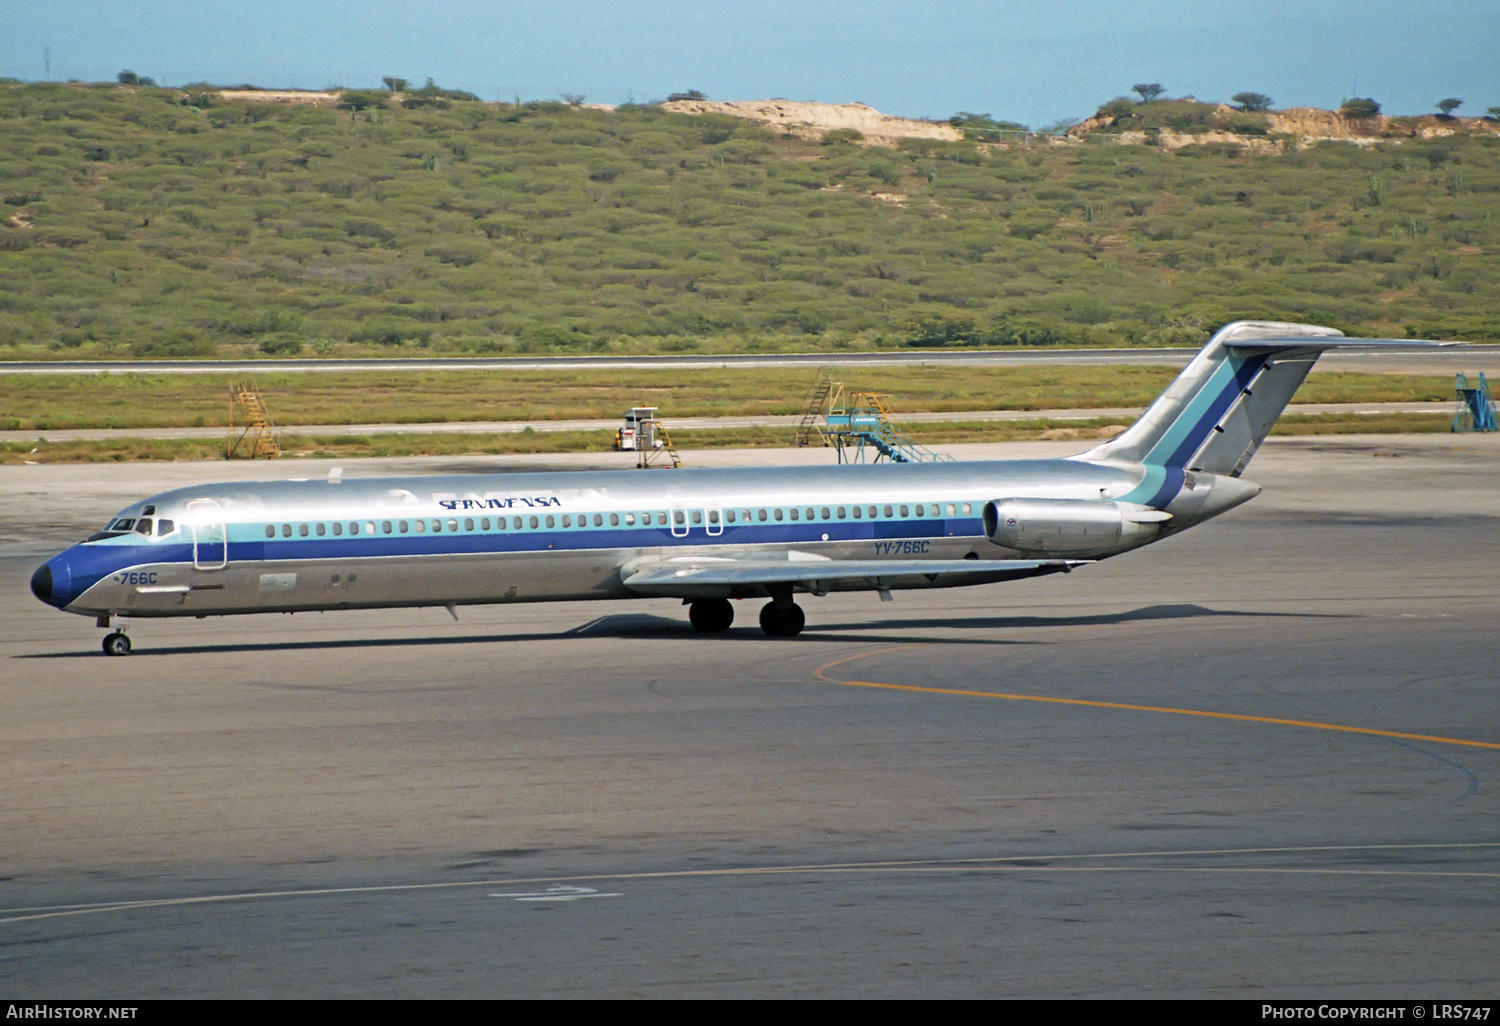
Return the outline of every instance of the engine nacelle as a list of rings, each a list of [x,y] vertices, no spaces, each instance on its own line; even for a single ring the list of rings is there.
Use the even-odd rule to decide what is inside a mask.
[[[1085,557],[1100,555],[1145,543],[1157,535],[1161,523],[1171,519],[1170,514],[1136,504],[1111,501],[1035,498],[993,500],[984,506],[983,523],[986,534],[995,544],[1024,553]]]

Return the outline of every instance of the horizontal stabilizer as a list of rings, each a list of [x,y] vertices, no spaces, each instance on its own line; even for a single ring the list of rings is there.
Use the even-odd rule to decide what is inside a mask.
[[[1298,349],[1324,351],[1336,348],[1360,348],[1420,351],[1440,347],[1457,347],[1465,343],[1448,341],[1327,336],[1288,335],[1280,336],[1240,339],[1226,342],[1226,348],[1232,351],[1250,353]]]

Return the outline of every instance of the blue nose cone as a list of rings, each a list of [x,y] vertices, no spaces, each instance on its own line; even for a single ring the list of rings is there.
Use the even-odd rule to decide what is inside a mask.
[[[71,573],[68,561],[59,555],[37,569],[31,579],[31,589],[38,599],[57,608],[64,608],[71,600]]]

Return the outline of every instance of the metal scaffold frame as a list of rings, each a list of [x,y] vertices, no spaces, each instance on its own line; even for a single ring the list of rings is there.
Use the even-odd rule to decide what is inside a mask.
[[[916,442],[890,418],[887,396],[873,392],[854,392],[845,397],[844,384],[831,380],[831,368],[825,367],[818,372],[804,399],[804,409],[794,434],[794,444],[798,446],[818,445],[836,447],[839,463],[879,462],[882,458],[897,462],[952,462],[953,457],[935,452]]]
[[[277,458],[281,454],[274,424],[257,388],[251,383],[239,383],[230,385],[230,402],[228,436],[226,442],[226,459],[233,458],[248,439],[248,458]]]
[[[1470,386],[1464,373],[1460,372],[1456,377],[1456,406],[1452,432],[1493,432],[1497,430],[1496,407],[1490,395],[1484,373],[1479,373],[1477,386]]]

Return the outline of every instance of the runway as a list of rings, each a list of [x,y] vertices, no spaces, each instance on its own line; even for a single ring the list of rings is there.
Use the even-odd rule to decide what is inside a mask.
[[[809,627],[798,639],[764,638],[747,601],[727,637],[698,636],[670,601],[529,606],[357,613],[135,623],[136,655],[106,660],[91,622],[36,603],[25,584],[37,563],[134,498],[180,484],[228,476],[322,476],[326,462],[0,467],[0,769],[4,774],[0,974],[15,997],[978,997],[1489,998],[1500,983],[1500,696],[1495,685],[1494,579],[1500,450],[1482,435],[1270,439],[1246,473],[1266,490],[1248,505],[1162,544],[1068,575],[973,590],[803,599]],[[608,457],[586,456],[342,461],[346,474],[585,466]],[[1077,442],[952,447],[961,459],[1068,453]],[[809,452],[704,452],[694,465],[828,458]]]

